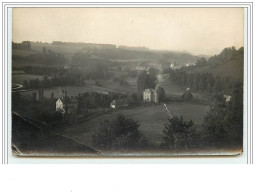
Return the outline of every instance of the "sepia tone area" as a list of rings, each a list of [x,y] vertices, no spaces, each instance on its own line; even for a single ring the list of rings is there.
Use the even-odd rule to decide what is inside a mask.
[[[242,153],[243,143],[243,70],[244,64],[243,31],[243,9],[237,8],[14,8],[13,14],[12,71],[12,150],[14,155],[23,156],[165,156],[192,155],[236,155]]]

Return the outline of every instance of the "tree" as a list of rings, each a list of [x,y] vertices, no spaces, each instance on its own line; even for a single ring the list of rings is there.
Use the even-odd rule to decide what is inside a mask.
[[[157,90],[159,97],[159,101],[164,101],[165,99],[165,93],[164,88],[160,87],[158,87]]]
[[[145,71],[141,72],[141,73],[138,77],[137,82],[137,86],[138,92],[143,92],[144,88],[145,90],[146,84],[147,75],[146,71]]]
[[[24,80],[23,82],[23,86],[25,89],[29,88],[29,84],[28,84],[27,80]]]
[[[203,57],[199,59],[198,59],[196,63],[196,66],[203,66],[208,64],[207,60]]]
[[[193,127],[194,123],[192,120],[188,121],[183,121],[183,119],[181,116],[180,118],[176,117],[171,117],[173,118],[168,119],[168,123],[164,125],[166,126],[165,127],[163,131],[164,135],[163,137],[164,141],[163,146],[172,149],[178,149],[190,147],[195,145],[196,139],[196,131]]]
[[[132,119],[126,118],[125,116],[121,114],[116,117],[117,118],[110,120],[112,121],[106,120],[100,123],[98,130],[92,135],[92,141],[94,145],[100,148],[108,149],[125,148],[135,148],[143,146],[146,142],[142,134],[139,130],[139,126],[138,122],[137,122]]]
[[[220,144],[235,144],[242,145],[243,133],[243,92],[241,83],[233,85],[235,86],[231,94],[230,92],[230,100],[227,101],[222,93],[215,94],[213,103],[212,101],[209,111],[204,121],[205,128],[209,135],[211,140]]]
[[[152,88],[154,89],[156,87],[157,79],[156,75],[155,75],[153,70],[151,74],[147,74],[146,70],[145,72],[144,70],[138,77],[137,82],[137,86],[138,92],[142,92],[145,90],[143,89]]]
[[[46,55],[46,50],[45,45],[42,49],[42,54],[45,55]]]

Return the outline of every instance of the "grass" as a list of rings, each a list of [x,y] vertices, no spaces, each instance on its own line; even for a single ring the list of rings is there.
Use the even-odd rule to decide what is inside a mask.
[[[46,156],[63,156],[92,155],[96,155],[97,153],[95,150],[85,145],[83,145],[69,138],[62,136],[53,134],[52,132],[48,132],[41,129],[33,123],[25,119],[14,113],[12,115],[12,150],[14,154],[24,156],[39,156],[37,155]]]
[[[42,80],[42,76],[38,75],[28,74],[14,74],[16,75],[12,75],[12,83],[21,84],[23,84],[23,81],[26,80],[28,81],[33,79],[37,79]]]
[[[137,92],[137,78],[128,78],[127,81],[130,84],[127,86],[122,86],[118,83],[120,82],[116,82],[111,79],[104,81],[100,81],[100,83],[105,90],[108,90],[109,89],[116,92],[120,92],[135,93]]]
[[[156,144],[160,144],[162,141],[162,131],[164,127],[164,124],[168,122],[168,116],[163,106],[164,105],[147,104],[149,105],[144,105],[134,108],[130,109],[126,109],[116,110],[112,112],[97,116],[97,117],[84,122],[63,128],[52,130],[56,133],[70,137],[83,144],[91,145],[91,134],[96,131],[100,122],[106,119],[111,119],[115,117],[119,114],[123,114],[127,117],[132,118],[140,123],[140,128],[139,128],[149,141],[150,142]],[[167,105],[169,109],[170,106],[170,112],[174,115],[180,116],[181,114],[185,120],[193,120],[197,123],[201,123],[209,107],[205,105],[191,103],[187,102],[173,102]]]
[[[39,52],[32,50],[26,50],[16,49],[12,49],[12,55],[25,57],[31,55],[36,54]]]
[[[60,98],[63,94],[62,95],[62,90],[63,90],[67,91],[67,95],[70,96],[78,96],[80,92],[80,94],[82,94],[88,92],[107,92],[105,91],[112,92],[117,92],[117,90],[113,90],[106,88],[98,86],[92,85],[87,85],[83,86],[71,86],[57,87],[47,88],[43,90],[44,92],[44,97],[49,98],[51,98],[51,94],[53,93],[55,98]],[[19,92],[25,95],[26,94],[31,94],[34,92],[38,92],[38,90],[34,89],[36,90],[30,90],[22,92]]]
[[[88,92],[107,92],[132,93],[137,91],[136,88],[136,78],[132,78],[127,80],[131,84],[127,87],[124,87],[115,82],[111,80],[101,81],[99,81],[102,86],[91,85],[89,84],[82,86],[73,86],[55,87],[44,89],[44,97],[50,98],[52,93],[54,93],[54,97],[58,98],[62,96],[62,90],[66,90],[68,95],[73,96],[78,96],[79,92],[80,94]],[[23,74],[19,75],[13,75],[13,79],[12,81],[13,83],[22,84],[24,80],[36,79],[36,78],[40,79],[43,77],[36,75]],[[26,92],[21,92],[25,94],[36,92],[39,90],[30,90]]]

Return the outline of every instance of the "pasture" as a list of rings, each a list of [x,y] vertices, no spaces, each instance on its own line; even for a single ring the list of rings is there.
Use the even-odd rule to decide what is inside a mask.
[[[16,49],[12,49],[12,55],[25,57],[30,55],[37,54],[38,54],[38,51],[30,50],[26,50]]]
[[[137,78],[128,78],[126,79],[129,84],[128,86],[122,86],[118,83],[120,82],[116,82],[111,79],[107,80],[101,80],[100,83],[105,90],[111,90],[116,92],[120,92],[135,93],[137,92]]]
[[[158,144],[162,143],[162,139],[164,126],[168,121],[168,115],[163,105],[147,104],[134,108],[130,109],[123,109],[115,110],[111,112],[100,115],[94,118],[84,122],[70,126],[65,127],[60,129],[53,130],[55,133],[69,137],[83,144],[90,145],[91,147],[91,134],[96,131],[100,123],[106,119],[112,119],[118,115],[118,114],[122,114],[129,118],[133,118],[135,120],[139,122],[141,132],[143,133],[150,143]],[[184,120],[193,120],[197,123],[201,123],[209,107],[205,105],[185,102],[172,102],[167,105],[172,115],[179,116],[183,116]]]
[[[24,80],[30,81],[29,80],[37,79],[42,80],[42,76],[38,75],[28,74],[12,74],[12,83],[20,84],[22,85]]]

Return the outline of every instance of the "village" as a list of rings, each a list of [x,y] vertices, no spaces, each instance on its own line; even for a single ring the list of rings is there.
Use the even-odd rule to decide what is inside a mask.
[[[72,88],[69,92],[67,88],[63,87],[48,89],[29,90],[19,89],[23,87],[21,84],[19,88],[13,88],[14,97],[18,93],[21,98],[31,102],[36,102],[39,104],[44,100],[55,100],[55,111],[62,114],[62,119],[66,121],[72,122],[85,117],[79,112],[83,107],[83,113],[87,113],[88,109],[94,106],[89,106],[90,102],[86,101],[89,97],[94,96],[98,99],[103,99],[103,104],[96,106],[102,106],[106,112],[112,110],[121,108],[136,107],[142,104],[145,105],[157,105],[164,104],[167,99],[164,88],[159,85],[159,81],[157,79],[155,88],[148,88],[144,89],[141,93],[137,93],[134,89],[133,93],[123,92],[122,91],[118,92],[110,90],[103,89],[103,90],[98,87],[98,91],[89,92],[85,90],[86,92],[82,93],[82,90],[89,88],[89,86],[95,87],[95,82],[91,80],[86,82],[89,85],[79,86],[79,90],[73,91]],[[179,98],[178,97],[179,101],[184,101],[191,100],[193,96],[190,89],[188,87]],[[138,76],[142,71],[146,71],[148,75],[150,71],[150,67],[142,66],[138,65],[136,68]],[[174,69],[178,69],[178,64],[176,67],[172,62],[169,66],[169,68]],[[73,68],[69,65],[65,65],[64,68],[69,70]]]
[[[169,74],[162,74],[159,70],[144,63],[140,63],[133,68],[132,72],[136,72],[136,76],[120,77],[122,79],[116,79],[116,75],[113,79],[95,80],[86,80],[78,85],[70,86],[48,88],[30,89],[13,89],[13,94],[14,102],[20,101],[31,107],[24,110],[18,108],[18,112],[23,114],[29,120],[44,128],[48,129],[52,132],[63,135],[67,135],[79,140],[84,144],[91,145],[90,134],[93,133],[101,121],[105,120],[105,118],[111,118],[121,113],[136,119],[141,123],[141,128],[152,143],[160,144],[162,140],[161,136],[162,132],[156,129],[162,129],[167,120],[175,115],[183,115],[183,113],[178,111],[180,108],[192,105],[192,102],[200,100],[196,93],[194,98],[190,88],[182,89],[174,85],[169,86]],[[188,116],[188,119],[195,119],[197,123],[201,123],[202,121],[200,116],[194,118],[192,109],[188,111],[183,110],[185,116]],[[127,75],[128,69],[122,66],[122,68],[112,70],[118,74]],[[207,104],[198,104],[194,106],[202,111],[202,115],[207,111]],[[167,69],[179,69],[179,64],[170,63]],[[63,67],[70,72],[77,68],[69,64]],[[139,81],[143,89],[137,89]],[[147,85],[147,83],[150,78],[153,84]],[[79,131],[85,126],[85,132]],[[123,81],[129,85],[122,85]],[[111,82],[111,85],[106,85],[107,82]],[[93,128],[90,124],[95,124]],[[146,85],[151,87],[146,88]],[[78,130],[79,133],[74,133]],[[22,106],[18,105],[17,108]]]
[[[202,147],[204,141],[209,148],[214,142],[212,137],[207,137],[207,130],[203,129],[207,118],[213,116],[208,114],[217,97],[223,106],[232,108],[233,92],[236,85],[234,81],[226,76],[220,77],[211,73],[213,65],[209,66],[208,63],[220,60],[228,53],[232,53],[240,59],[243,51],[241,47],[238,51],[234,48],[226,48],[218,55],[211,57],[212,61],[185,53],[180,53],[148,50],[138,48],[99,44],[53,43],[44,43],[30,42],[30,49],[28,42],[12,45],[17,48],[13,50],[12,93],[12,111],[15,117],[20,117],[31,125],[31,130],[35,127],[54,136],[60,136],[92,148],[103,153],[113,150],[124,150],[135,148],[140,150],[147,149],[157,151],[173,149],[182,149],[194,147]],[[29,135],[24,143],[32,143]],[[173,128],[174,132],[167,132],[166,128]],[[213,118],[211,123],[206,123],[213,125],[215,120]],[[172,135],[180,134],[178,138]],[[47,147],[43,143],[40,147]],[[182,126],[184,130],[178,130]],[[227,73],[225,70],[220,73]]]

